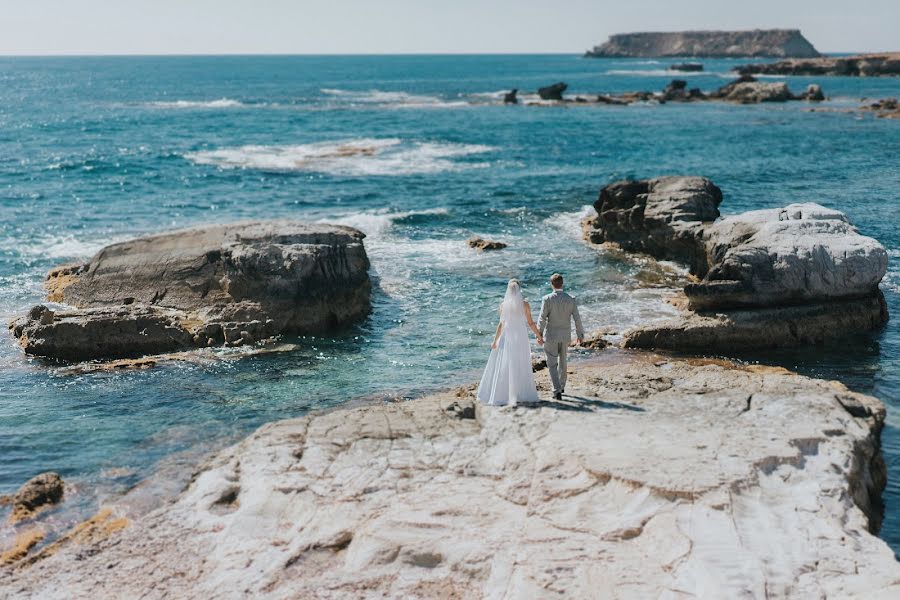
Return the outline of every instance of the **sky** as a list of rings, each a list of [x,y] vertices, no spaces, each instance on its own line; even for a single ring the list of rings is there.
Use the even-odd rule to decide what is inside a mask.
[[[900,0],[352,0],[0,0],[0,55],[113,54],[339,54],[438,53],[579,53],[604,41],[610,33],[699,29],[798,28],[822,52],[900,50]]]

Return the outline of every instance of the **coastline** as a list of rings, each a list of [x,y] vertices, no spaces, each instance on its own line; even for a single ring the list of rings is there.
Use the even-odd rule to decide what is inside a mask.
[[[895,582],[900,568],[886,544],[868,532],[877,523],[878,463],[877,437],[885,407],[876,399],[847,391],[841,384],[810,379],[781,369],[702,359],[677,359],[647,352],[608,350],[574,365],[569,399],[533,408],[492,409],[474,403],[471,386],[414,400],[331,411],[269,424],[208,460],[179,499],[107,536],[103,526],[84,543],[75,539],[47,558],[11,572],[5,589],[24,597],[123,596],[153,587],[161,595],[202,591],[222,598],[263,592],[274,597],[375,597],[383,594],[430,598],[437,589],[448,590],[445,597],[596,594],[601,580],[621,597],[640,597],[670,590],[716,590],[726,596],[742,589],[775,597],[822,592],[849,597],[888,597],[900,589]],[[538,374],[539,387],[546,396],[546,372]]]

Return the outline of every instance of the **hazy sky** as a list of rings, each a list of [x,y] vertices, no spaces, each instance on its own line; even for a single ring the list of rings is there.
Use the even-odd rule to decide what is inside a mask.
[[[819,50],[828,52],[847,51],[900,50],[900,0],[358,0],[18,0],[0,0],[0,54],[362,53],[581,52],[616,32],[691,29],[799,28]]]

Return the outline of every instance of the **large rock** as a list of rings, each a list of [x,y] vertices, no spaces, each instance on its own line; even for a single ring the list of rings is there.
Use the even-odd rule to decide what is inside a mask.
[[[664,57],[668,56],[701,57],[816,57],[821,56],[807,39],[797,29],[774,30],[715,31],[647,32],[618,34],[610,36],[607,42],[586,52],[586,57]]]
[[[879,328],[889,318],[878,287],[887,270],[887,252],[875,239],[860,235],[843,213],[811,203],[790,205],[784,208],[753,211],[716,220],[722,193],[705,177],[668,177],[641,181],[622,181],[604,187],[595,205],[598,215],[585,221],[585,234],[592,243],[611,242],[628,251],[644,252],[658,258],[686,263],[698,280],[683,287],[690,311],[679,318],[638,328],[625,334],[625,346],[730,353],[739,353],[745,350],[817,343]],[[790,308],[781,312],[768,309]]]
[[[179,500],[105,535],[74,539],[43,560],[7,570],[0,579],[0,595],[23,599],[181,597],[236,598],[669,598],[673,592],[695,598],[836,598],[876,600],[900,596],[900,567],[885,542],[876,537],[885,469],[878,445],[885,407],[876,399],[850,392],[837,383],[812,380],[780,370],[610,352],[596,364],[578,364],[566,387],[572,399],[536,409],[498,409],[475,405],[469,391],[331,412],[270,424],[208,461]],[[538,372],[537,381],[547,390],[547,374]]]
[[[873,238],[860,235],[843,213],[811,203],[789,205],[784,208],[752,211],[726,217],[704,228],[707,262],[710,266],[702,281],[685,287],[691,308],[696,310],[726,308],[807,304],[831,300],[874,297],[878,291],[878,285],[886,273],[888,258],[885,248]]]
[[[803,76],[814,75],[839,76],[900,76],[900,53],[872,53],[851,56],[835,57],[822,57],[802,60],[798,59],[792,59],[771,63],[758,63],[735,67],[736,71],[742,74],[799,75]]]
[[[47,279],[48,299],[76,307],[55,313],[39,306],[9,326],[28,353],[72,360],[134,356],[208,345],[247,343],[282,333],[321,333],[350,323],[369,313],[370,283],[367,271],[369,264],[359,231],[345,227],[288,221],[284,222],[250,222],[194,228],[137,239],[105,247],[86,264],[53,269]]]
[[[44,472],[30,479],[15,493],[8,496],[0,497],[0,505],[10,505],[12,509],[7,521],[14,524],[34,516],[38,513],[61,501],[64,493],[64,483],[61,477],[55,472]]]
[[[592,243],[614,243],[626,250],[646,253],[660,259],[673,260],[689,264],[693,273],[705,273],[707,269],[705,247],[702,240],[702,224],[716,219],[719,215],[718,206],[722,200],[721,190],[706,177],[661,177],[642,181],[620,181],[604,187],[594,205],[598,215],[589,225],[587,235]]]

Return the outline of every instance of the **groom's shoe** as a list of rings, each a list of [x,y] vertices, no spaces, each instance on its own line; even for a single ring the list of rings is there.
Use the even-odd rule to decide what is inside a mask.
[[[562,392],[554,392],[553,396],[555,400],[562,400]]]

